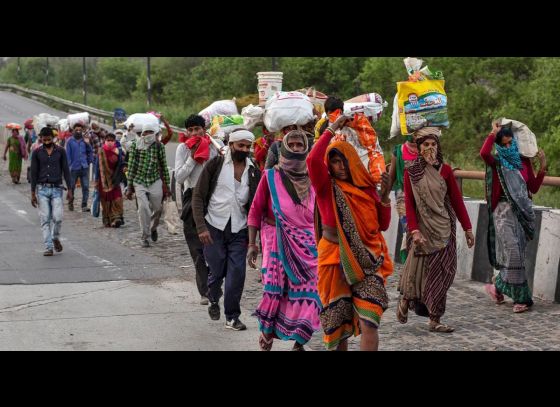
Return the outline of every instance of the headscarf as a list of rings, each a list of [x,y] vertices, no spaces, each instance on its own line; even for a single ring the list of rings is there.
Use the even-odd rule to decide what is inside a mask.
[[[515,139],[516,138],[512,138],[511,144],[509,148],[501,146],[497,143],[495,143],[496,150],[498,158],[503,166],[511,170],[521,170],[522,166],[520,154],[518,149],[518,145]]]
[[[279,159],[279,164],[274,167],[280,172],[281,178],[286,189],[295,204],[301,204],[308,197],[311,186],[311,181],[308,174],[306,160],[309,148],[307,136],[305,132],[300,130],[293,130],[285,135],[281,143]],[[304,152],[294,152],[288,145],[289,138],[301,138],[305,147]]]
[[[230,133],[229,140],[230,143],[244,140],[247,141],[254,142],[255,138],[254,134],[250,131],[243,129],[239,130],[236,130]]]
[[[437,150],[435,167],[438,167],[443,164],[443,156],[439,136],[441,132],[440,128],[426,127],[415,132],[416,136],[417,136],[416,141],[418,148],[418,156],[411,166],[407,170],[411,180],[413,183],[417,183],[424,175],[424,169],[428,164],[420,152],[420,145],[427,139],[432,139],[436,141],[437,145]]]
[[[136,146],[138,150],[147,150],[156,140],[156,136],[159,131],[159,124],[147,124],[143,126],[142,136],[138,138]],[[153,134],[145,136],[143,134],[147,131],[153,131]]]
[[[355,148],[349,143],[345,141],[335,141],[328,146],[325,158],[326,165],[328,166],[328,159],[330,151],[334,151],[344,158],[346,168],[348,169],[351,181],[354,186],[360,188],[366,188],[371,187],[376,189],[376,184],[373,178],[362,163]]]

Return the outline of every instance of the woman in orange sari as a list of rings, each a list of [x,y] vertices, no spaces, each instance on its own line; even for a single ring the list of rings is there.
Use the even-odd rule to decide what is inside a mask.
[[[362,163],[354,147],[345,141],[337,141],[329,144],[335,132],[349,119],[341,115],[321,136],[309,155],[307,162],[310,179],[316,192],[317,205],[321,219],[316,225],[318,248],[318,289],[323,308],[320,318],[324,333],[324,343],[328,350],[347,350],[347,338],[361,334],[360,350],[377,350],[379,341],[377,329],[382,315],[388,306],[388,299],[385,287],[387,277],[393,273],[393,264],[389,255],[387,246],[381,232],[388,229],[391,216],[389,178],[386,172],[382,177],[381,199],[377,193],[376,184]]]

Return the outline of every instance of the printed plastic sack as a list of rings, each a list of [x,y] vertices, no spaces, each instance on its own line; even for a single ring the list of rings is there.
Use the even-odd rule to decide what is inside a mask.
[[[233,131],[240,128],[245,128],[244,124],[244,120],[243,116],[239,115],[226,116],[224,115],[217,115],[213,117],[211,127],[208,134],[212,137],[218,138],[222,140],[229,134]]]
[[[519,151],[521,155],[528,158],[532,158],[536,156],[538,152],[538,148],[535,134],[524,124],[518,121],[513,120],[505,118],[501,118],[500,121],[501,126],[508,126],[510,127],[517,142]]]
[[[248,130],[252,130],[256,125],[263,122],[264,111],[263,107],[255,106],[251,104],[242,109],[241,114],[243,117],[243,124]]]
[[[213,102],[211,105],[199,112],[199,115],[203,117],[206,123],[206,127],[210,126],[212,122],[212,118],[217,115],[237,115],[238,113],[237,106],[235,100],[224,100]]]
[[[80,113],[72,114],[71,114],[67,116],[67,122],[70,129],[72,129],[73,128],[75,124],[80,123],[84,127],[88,127],[90,123],[90,118],[89,113],[85,112]]]
[[[444,80],[423,80],[416,82],[397,82],[398,105],[401,133],[404,135],[410,134],[423,127],[449,127],[449,123],[447,109],[447,97],[444,88]]]
[[[351,116],[356,113],[362,113],[366,116],[371,119],[372,122],[377,122],[381,118],[383,110],[388,105],[387,102],[383,102],[380,96],[378,100],[357,102],[344,102],[344,115]]]
[[[303,126],[314,120],[313,106],[308,97],[300,92],[277,92],[265,103],[264,124],[270,132],[276,132],[287,126],[294,125],[298,125]]]
[[[124,123],[124,124],[128,130],[131,124],[133,127],[133,131],[137,133],[142,131],[145,125],[153,125],[160,126],[159,120],[156,116],[150,113],[136,113],[129,116],[128,118]]]

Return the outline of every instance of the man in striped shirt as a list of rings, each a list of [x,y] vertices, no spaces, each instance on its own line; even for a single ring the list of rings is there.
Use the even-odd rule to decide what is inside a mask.
[[[170,196],[170,179],[166,161],[164,146],[156,138],[160,130],[158,125],[145,125],[139,139],[133,141],[130,148],[130,155],[128,165],[128,179],[129,183],[126,197],[130,200],[134,191],[137,197],[139,218],[142,231],[142,247],[149,247],[148,236],[151,236],[152,241],[156,242],[158,238],[157,228],[163,209],[162,203],[165,198]]]

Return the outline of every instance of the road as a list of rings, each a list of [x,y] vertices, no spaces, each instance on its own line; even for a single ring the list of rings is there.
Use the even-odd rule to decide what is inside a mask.
[[[225,329],[223,314],[220,321],[210,321],[206,306],[199,305],[200,298],[194,282],[194,271],[182,235],[171,235],[160,227],[160,240],[147,250],[141,248],[138,222],[133,203],[126,201],[125,226],[120,229],[107,229],[102,226],[101,220],[80,212],[64,212],[62,235],[63,252],[48,258],[43,257],[42,237],[37,210],[31,206],[29,184],[12,185],[7,170],[7,162],[0,161],[0,255],[0,350],[258,350],[258,332],[256,319],[250,316],[252,310],[243,308],[242,319],[248,327],[247,331],[236,332]],[[13,121],[20,122],[38,113],[46,112],[64,117],[64,113],[49,108],[39,103],[5,92],[0,92],[0,125]],[[289,350],[289,343],[277,345],[277,350]]]
[[[194,270],[182,234],[170,234],[161,226],[159,241],[146,250],[141,248],[138,221],[133,202],[125,202],[125,226],[120,229],[107,229],[101,226],[101,221],[81,212],[65,212],[62,233],[63,253],[50,258],[42,257],[42,239],[36,210],[29,203],[29,184],[12,185],[7,174],[7,163],[0,161],[0,262],[0,350],[258,350],[257,341],[258,331],[256,319],[250,316],[260,300],[262,291],[258,270],[248,269],[242,301],[242,319],[248,326],[248,331],[238,332],[224,329],[223,321],[210,321],[205,306],[198,305],[199,297],[194,282]],[[486,297],[481,283],[456,279],[448,294],[447,311],[442,321],[456,327],[453,334],[429,333],[425,319],[410,314],[407,325],[398,324],[395,317],[397,295],[396,285],[400,271],[398,267],[388,280],[389,308],[383,317],[380,329],[380,350],[560,350],[560,305],[536,300],[532,311],[522,314],[513,314],[510,302],[497,307]],[[22,120],[42,112],[63,115],[36,102],[0,91],[0,124]],[[307,349],[322,350],[321,335],[315,334]],[[273,350],[288,350],[289,344],[275,342]],[[168,146],[168,162],[174,158],[173,146]],[[352,338],[349,349],[358,349],[358,341]]]

